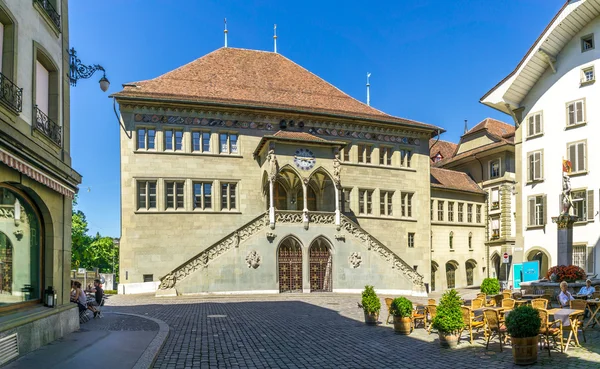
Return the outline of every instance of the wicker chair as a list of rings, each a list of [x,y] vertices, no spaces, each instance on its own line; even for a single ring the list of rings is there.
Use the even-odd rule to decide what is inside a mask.
[[[600,285],[596,285],[595,287],[595,291],[598,292],[600,292]]]
[[[503,299],[513,298],[512,297],[512,291],[508,290],[504,290],[502,293],[503,297]]]
[[[485,293],[478,293],[476,298],[484,299],[482,300],[485,301],[486,301],[486,297],[487,297]]]
[[[511,298],[504,298],[502,301],[502,308],[504,308],[504,311],[508,311],[513,309],[515,305],[515,300]]]
[[[477,299],[473,299],[471,303],[471,307],[473,310],[478,309],[483,307],[484,302],[485,301],[480,298],[475,298]]]
[[[485,325],[484,321],[478,321],[473,319],[473,314],[470,308],[465,306],[461,307],[463,319],[465,326],[461,332],[460,337],[464,331],[467,330],[469,331],[470,341],[471,345],[473,342],[473,329],[477,329],[477,333]]]
[[[555,345],[557,345],[556,337],[558,336],[560,339],[560,349],[563,353],[563,328],[561,320],[556,320],[552,322],[549,321],[549,315],[547,309],[538,309],[539,314],[541,323],[539,334],[540,338],[540,347],[542,347],[542,340],[545,340],[548,351],[549,356],[551,356],[550,349],[550,342],[549,338],[552,337],[554,341]]]
[[[579,346],[578,332],[581,331],[585,344],[586,340],[584,326],[584,313],[580,313],[575,316],[575,319],[572,319],[572,324],[568,326],[563,326],[563,332],[569,332],[569,337],[568,337],[566,346],[568,346],[574,331],[575,333],[575,341]],[[570,300],[570,308],[572,309],[581,310],[585,311],[587,304],[585,300]]]
[[[388,310],[388,315],[386,320],[386,324],[389,324],[389,319],[391,315],[391,307],[393,300],[392,298],[385,298],[385,302]]]
[[[592,293],[592,294],[591,298],[596,299],[600,299],[600,292],[596,292]]]
[[[425,306],[421,305],[417,305],[415,309],[413,309],[411,320],[412,319],[413,330],[415,327],[416,329],[417,322],[420,321],[422,322],[424,329],[426,325],[426,318],[427,314]]]
[[[427,313],[428,317],[427,322],[428,323],[427,328],[426,328],[429,334],[431,333],[432,325],[437,312],[437,306],[433,304],[429,304],[426,308]]]
[[[436,303],[435,299],[428,299],[428,305],[436,305]]]
[[[503,341],[506,336],[506,327],[501,323],[498,311],[491,309],[485,309],[484,312],[484,319],[486,327],[487,334],[486,351],[488,348],[490,340],[494,335],[498,336],[500,344],[501,352],[503,351]]]
[[[543,309],[545,310],[547,308],[548,300],[540,298],[538,299],[533,299],[531,302],[532,307],[535,309]]]

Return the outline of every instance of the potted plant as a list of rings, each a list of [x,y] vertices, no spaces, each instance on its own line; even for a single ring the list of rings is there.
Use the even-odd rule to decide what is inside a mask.
[[[442,347],[447,347],[451,348],[456,347],[460,333],[464,326],[461,308],[461,298],[453,288],[444,293],[437,308],[437,313],[433,320],[433,328],[437,329]]]
[[[559,266],[555,266],[550,268],[547,273],[547,277],[551,279],[554,282],[560,282],[565,281],[569,283],[575,282],[578,280],[585,280],[587,277],[586,272],[580,267],[573,265],[565,266],[564,264]],[[555,276],[553,280],[552,278],[553,274]]]
[[[511,336],[513,357],[514,363],[518,365],[528,365],[537,362],[537,352],[538,336],[541,324],[541,320],[538,311],[529,305],[525,305],[514,308],[506,317],[505,321],[507,332]]]
[[[365,323],[369,325],[373,325],[377,324],[380,308],[381,310],[381,303],[374,290],[375,287],[367,285],[362,293],[361,307],[362,307],[364,312],[365,318]]]
[[[393,300],[391,306],[390,312],[394,318],[394,330],[396,333],[406,335],[410,334],[412,325],[412,317],[413,307],[411,301],[404,297],[398,297]]]
[[[481,292],[486,294],[487,295],[495,295],[499,293],[500,291],[500,284],[497,278],[485,278],[481,284],[480,288]]]

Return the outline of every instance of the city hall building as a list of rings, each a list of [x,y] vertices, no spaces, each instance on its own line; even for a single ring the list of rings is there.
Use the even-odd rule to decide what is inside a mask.
[[[432,280],[432,231],[430,217],[431,182],[429,141],[441,130],[436,126],[391,116],[358,101],[278,53],[224,47],[154,79],[126,84],[116,95],[124,128],[121,132],[121,204],[120,293],[156,292],[161,295],[208,293],[359,292],[369,283],[384,294],[425,295],[428,285],[447,286],[440,274]],[[438,169],[436,194],[445,196],[444,182],[459,176],[456,186],[466,186],[468,191],[453,191],[447,196],[484,204],[485,194],[466,174]],[[478,250],[476,284],[481,280],[487,262]],[[483,250],[484,224],[480,225],[476,247]],[[468,253],[465,235],[463,248],[457,241],[455,254]],[[468,278],[462,277],[451,285],[464,286]]]

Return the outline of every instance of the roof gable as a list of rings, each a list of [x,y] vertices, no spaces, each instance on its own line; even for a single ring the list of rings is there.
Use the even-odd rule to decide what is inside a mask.
[[[431,186],[437,188],[469,192],[480,194],[484,194],[484,192],[466,173],[457,171],[433,167],[432,166],[430,173],[430,180]]]

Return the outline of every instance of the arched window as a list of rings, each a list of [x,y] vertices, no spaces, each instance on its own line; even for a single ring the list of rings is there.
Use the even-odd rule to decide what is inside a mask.
[[[472,249],[472,232],[470,232],[468,238],[468,248],[471,249]]]
[[[3,185],[0,189],[0,310],[5,307],[10,309],[12,305],[41,299],[42,274],[41,267],[41,254],[42,250],[41,243],[40,220],[29,201],[17,192]]]
[[[453,232],[450,232],[449,237],[449,247],[452,251],[453,247]]]

